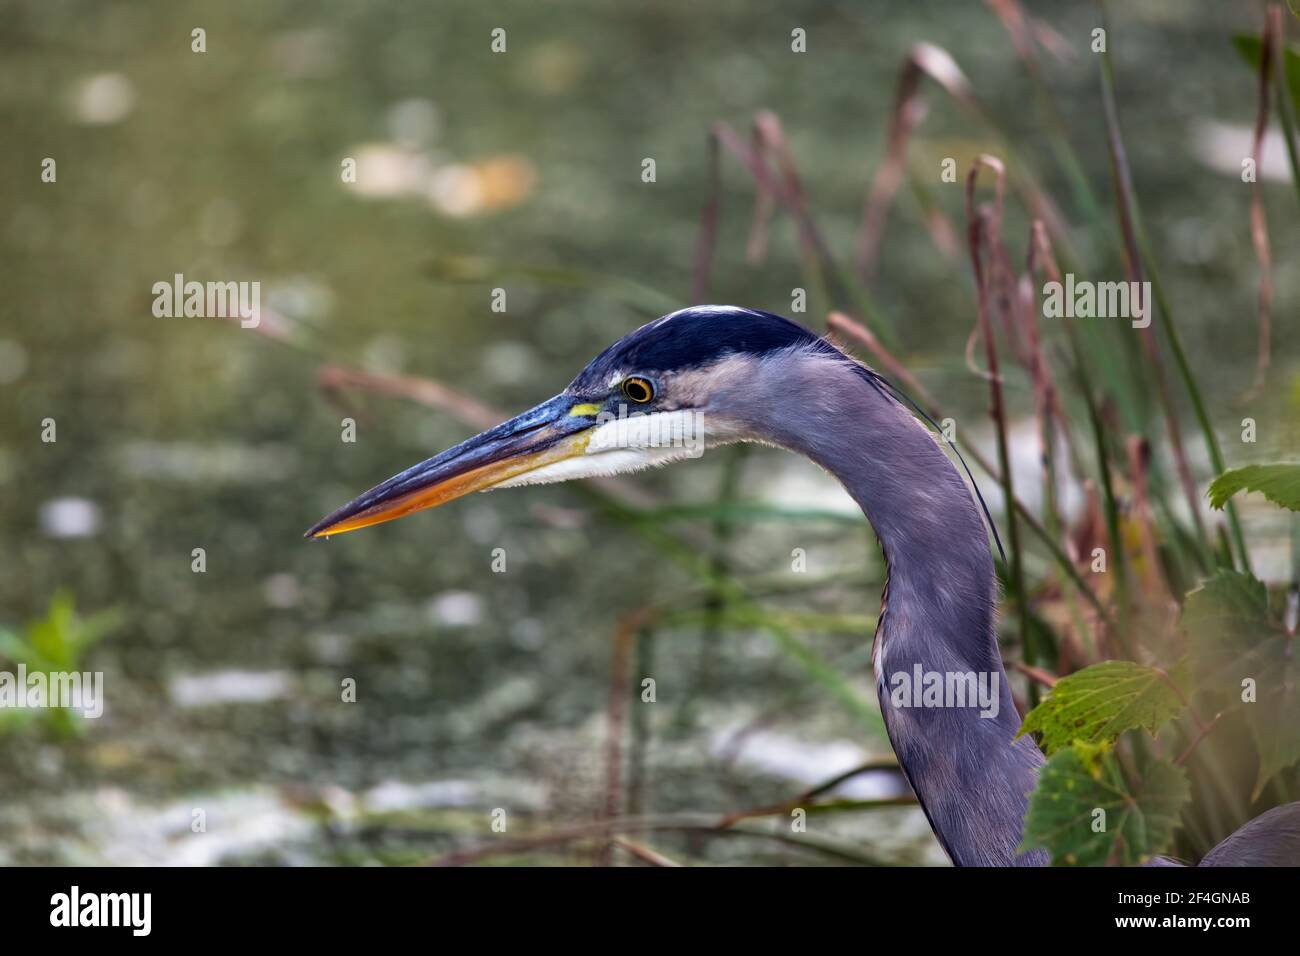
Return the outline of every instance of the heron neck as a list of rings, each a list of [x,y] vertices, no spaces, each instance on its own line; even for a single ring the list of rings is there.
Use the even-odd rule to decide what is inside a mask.
[[[930,432],[905,409],[845,362],[828,377],[825,359],[810,359],[792,374],[786,365],[780,383],[767,383],[787,414],[772,413],[763,425],[773,441],[807,456],[834,475],[854,498],[877,533],[889,571],[872,656],[886,729],[901,765],[944,849],[958,865],[1043,864],[1042,851],[1017,857],[1027,800],[1043,758],[1030,738],[1012,742],[1020,722],[1006,678],[995,630],[996,579],[986,528],[973,496]],[[800,409],[798,428],[789,427],[791,407]]]

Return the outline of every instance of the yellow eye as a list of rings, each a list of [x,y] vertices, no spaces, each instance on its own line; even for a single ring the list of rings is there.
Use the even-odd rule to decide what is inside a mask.
[[[633,376],[624,380],[621,387],[624,395],[631,401],[638,404],[649,403],[654,397],[654,385],[645,378]]]

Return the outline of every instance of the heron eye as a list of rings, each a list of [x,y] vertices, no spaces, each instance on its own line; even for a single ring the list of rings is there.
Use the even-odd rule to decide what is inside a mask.
[[[622,386],[623,394],[634,403],[641,404],[647,403],[654,398],[654,385],[648,380],[641,377],[629,377],[623,381]]]

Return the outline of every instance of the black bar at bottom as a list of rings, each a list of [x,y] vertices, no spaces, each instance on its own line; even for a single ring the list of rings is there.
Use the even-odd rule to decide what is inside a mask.
[[[519,934],[532,941],[585,939],[598,945],[717,936],[733,943],[752,932],[769,935],[776,924],[795,941],[845,933],[875,945],[892,940],[908,945],[987,944],[1068,929],[1069,938],[1198,933],[1219,939],[1250,931],[1285,932],[1294,924],[1296,870],[1099,869],[1085,870],[819,869],[562,869],[477,867],[453,869],[12,869],[0,871],[5,942],[34,936],[126,939],[141,938],[209,944],[282,939],[331,945],[400,933],[459,948]]]

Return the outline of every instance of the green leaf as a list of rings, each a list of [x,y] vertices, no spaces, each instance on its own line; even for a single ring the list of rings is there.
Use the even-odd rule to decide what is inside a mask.
[[[1189,786],[1184,771],[1165,760],[1153,761],[1131,786],[1108,746],[1080,743],[1059,751],[1044,765],[1035,791],[1031,794],[1020,852],[1041,847],[1051,854],[1053,866],[1140,865],[1167,848],[1178,825],[1181,808],[1189,798]]]
[[[1300,511],[1300,464],[1251,465],[1226,471],[1211,483],[1208,494],[1213,508],[1221,510],[1227,500],[1241,490],[1262,492],[1273,503],[1293,511]]]
[[[68,660],[67,649],[67,636],[75,625],[75,614],[73,598],[65,589],[59,589],[52,597],[45,618],[30,622],[27,627],[26,640],[37,660],[45,663],[53,670],[67,669]]]
[[[1283,59],[1285,64],[1286,84],[1294,102],[1300,110],[1300,52],[1294,44],[1288,44],[1284,49]],[[1239,34],[1234,36],[1232,42],[1244,60],[1251,65],[1258,76],[1260,64],[1262,44],[1260,36],[1256,34]]]
[[[8,630],[0,629],[0,658],[10,661],[15,664],[27,662],[27,656],[30,650],[17,634]]]
[[[26,667],[29,672],[55,673],[81,670],[81,657],[87,649],[119,625],[122,614],[112,609],[98,612],[87,617],[77,614],[72,592],[60,588],[51,598],[45,616],[27,623],[21,636],[0,628],[0,658]],[[81,733],[83,726],[76,712],[63,708],[49,708],[41,711],[15,710],[0,711],[0,731],[21,729],[42,722],[64,737]]]
[[[1203,693],[1242,710],[1261,760],[1252,798],[1257,797],[1272,775],[1300,760],[1300,662],[1296,660],[1300,645],[1270,613],[1267,591],[1263,583],[1249,575],[1223,569],[1201,587],[1187,595],[1181,621],[1188,635],[1197,687]]]
[[[1171,678],[1163,671],[1128,661],[1106,661],[1086,668],[1059,680],[1048,697],[1026,715],[1016,736],[1036,732],[1041,734],[1041,746],[1048,755],[1077,741],[1093,744],[1111,743],[1127,730],[1142,727],[1153,735],[1166,722],[1179,714],[1184,705]]]
[[[1261,633],[1269,628],[1269,614],[1267,590],[1262,582],[1248,574],[1230,570],[1221,570],[1186,597],[1180,621],[1192,639],[1194,650],[1205,652],[1206,657],[1217,661],[1255,643]],[[1204,660],[1198,660],[1197,674],[1203,672]]]
[[[59,671],[78,669],[81,658],[86,650],[119,625],[122,616],[115,610],[101,611],[84,618],[76,612],[74,596],[65,589],[60,589],[52,597],[45,616],[27,624],[23,640],[18,642],[0,640],[0,651],[26,664],[29,668]]]

